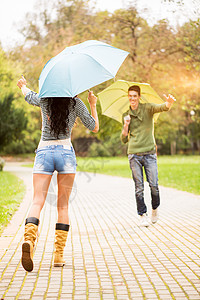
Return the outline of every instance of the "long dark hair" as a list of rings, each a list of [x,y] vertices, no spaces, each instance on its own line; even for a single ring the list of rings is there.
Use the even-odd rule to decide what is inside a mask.
[[[74,98],[64,97],[55,97],[51,98],[47,98],[48,104],[47,108],[48,114],[48,120],[50,123],[50,129],[52,134],[57,138],[58,138],[59,134],[66,134],[66,128],[68,127],[69,119],[69,113],[70,109],[74,109],[76,103]]]

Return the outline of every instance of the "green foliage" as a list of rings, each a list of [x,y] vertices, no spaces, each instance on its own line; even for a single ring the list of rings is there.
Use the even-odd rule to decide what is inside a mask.
[[[8,145],[5,147],[4,148],[3,152],[7,154],[7,155],[12,154],[18,154],[33,153],[37,147],[39,140],[36,142],[30,138],[23,141],[24,140],[13,141]]]
[[[105,148],[104,142],[102,143],[95,143],[97,142],[94,143],[90,146],[88,155],[92,157],[99,157],[97,156],[103,157],[107,157],[111,156],[109,150],[110,149]]]
[[[15,94],[17,90],[17,87],[15,81],[14,81],[17,76],[18,73],[22,73],[20,71],[20,66],[18,62],[16,60],[15,62],[10,59],[8,55],[2,50],[1,45],[0,47],[0,100],[9,94]]]
[[[114,133],[109,135],[111,136],[102,142],[97,143],[93,143],[90,147],[88,155],[92,157],[99,157],[97,156],[104,157],[108,157],[121,155],[125,154],[126,150],[126,146],[122,145],[120,137],[120,132],[112,132]]]
[[[55,3],[54,12],[54,18],[51,17],[51,12],[39,5],[36,13],[29,14],[22,30],[26,39],[25,44],[17,47],[8,54],[0,51],[0,74],[1,78],[0,85],[3,95],[9,91],[16,93],[16,73],[21,74],[21,67],[28,82],[28,87],[38,92],[38,79],[43,67],[47,61],[68,46],[82,42],[89,39],[94,39],[103,41],[130,52],[130,54],[121,67],[115,78],[150,83],[159,95],[171,93],[176,97],[177,102],[169,113],[161,113],[155,128],[156,141],[162,148],[163,153],[170,153],[172,144],[176,143],[177,151],[187,151],[193,147],[200,153],[200,138],[199,134],[200,112],[200,58],[199,54],[200,28],[200,20],[190,21],[174,30],[170,27],[167,20],[158,21],[154,26],[150,26],[145,18],[140,16],[135,6],[131,4],[124,9],[119,9],[112,13],[105,11],[96,12],[89,7],[88,1],[80,0],[62,0]],[[33,151],[38,142],[41,125],[40,110],[23,103],[21,97],[18,103],[25,109],[28,122],[27,130],[23,131],[22,141],[13,141],[9,148],[14,152],[25,151]],[[113,152],[108,140],[116,133],[119,137],[121,130],[121,124],[102,115],[99,103],[98,110],[100,125],[100,130],[96,136],[102,141],[102,145],[93,145],[91,154],[106,155]],[[87,136],[91,134],[78,123],[74,130],[72,138]],[[95,95],[113,82],[109,81],[93,88]],[[82,93],[81,98],[86,103],[87,93]],[[189,115],[192,110],[196,112],[194,116]],[[117,148],[121,147],[117,143],[116,152],[121,153]],[[18,61],[22,62],[20,67],[15,63]],[[177,6],[179,1],[173,0]]]
[[[7,172],[0,172],[0,232],[1,232],[3,228],[9,221],[22,200],[25,193],[25,187],[22,180],[21,180],[14,175]]]
[[[13,104],[14,98],[12,94],[10,94],[0,101],[0,150],[2,150],[4,146],[8,145],[12,140],[19,140],[23,138],[23,134],[22,131],[26,128],[27,122],[27,118],[26,118],[24,110],[19,108],[16,109]]]
[[[195,68],[198,72],[200,69],[200,19],[196,20],[198,21],[191,21],[185,24],[184,25],[180,30],[177,36],[177,41],[180,48],[183,54],[183,58],[188,68]]]

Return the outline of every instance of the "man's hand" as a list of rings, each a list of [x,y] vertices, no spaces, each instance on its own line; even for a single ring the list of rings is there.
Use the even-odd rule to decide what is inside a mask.
[[[22,86],[26,86],[27,82],[23,75],[22,76],[19,80],[18,79],[17,85],[21,90]]]
[[[165,97],[166,101],[166,105],[168,108],[172,108],[171,107],[176,100],[175,97],[170,94],[169,93],[167,97],[164,93],[163,96]]]
[[[128,130],[131,118],[130,115],[128,115],[124,117],[124,126],[122,131],[122,135],[127,136],[128,136]]]
[[[128,115],[124,117],[124,125],[125,127],[129,126],[131,118],[130,119],[130,115]]]
[[[88,99],[90,106],[95,106],[97,102],[97,98],[93,93],[93,91],[89,91],[88,95]]]

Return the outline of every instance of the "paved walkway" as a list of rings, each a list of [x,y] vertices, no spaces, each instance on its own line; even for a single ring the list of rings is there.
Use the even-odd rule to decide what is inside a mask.
[[[129,179],[86,173],[78,173],[76,179],[70,203],[70,213],[71,227],[65,251],[66,264],[65,268],[56,268],[52,267],[54,228],[56,220],[56,177],[54,177],[49,192],[46,203],[41,216],[40,235],[34,257],[35,266],[33,272],[29,273],[25,272],[20,263],[21,249],[25,219],[30,205],[32,190],[32,178],[31,169],[21,167],[11,163],[7,163],[6,170],[12,171],[24,180],[27,186],[26,196],[19,209],[0,238],[0,299],[78,299],[119,299],[123,300],[156,299],[166,300],[173,299],[200,299],[200,197],[195,195],[167,188],[160,187],[161,197],[160,218],[158,223],[147,228],[138,228],[138,218],[136,211],[133,189],[133,182]],[[151,212],[149,189],[145,186],[146,201]]]

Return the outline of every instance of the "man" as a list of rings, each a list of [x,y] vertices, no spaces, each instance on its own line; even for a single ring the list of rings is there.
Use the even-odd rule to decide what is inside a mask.
[[[130,166],[135,184],[135,194],[137,207],[137,211],[140,216],[140,226],[149,226],[149,220],[147,214],[147,208],[144,201],[144,190],[143,167],[150,187],[151,193],[152,214],[151,219],[152,223],[156,223],[158,219],[158,207],[160,204],[160,200],[158,184],[158,173],[157,162],[156,147],[154,135],[154,131],[153,114],[159,112],[168,111],[171,107],[175,99],[172,95],[164,96],[166,98],[166,102],[162,104],[147,103],[143,104],[139,101],[141,93],[139,86],[135,85],[128,88],[128,96],[130,104],[129,110],[123,114],[122,118],[123,126],[121,137],[123,143],[128,143],[128,157]]]

